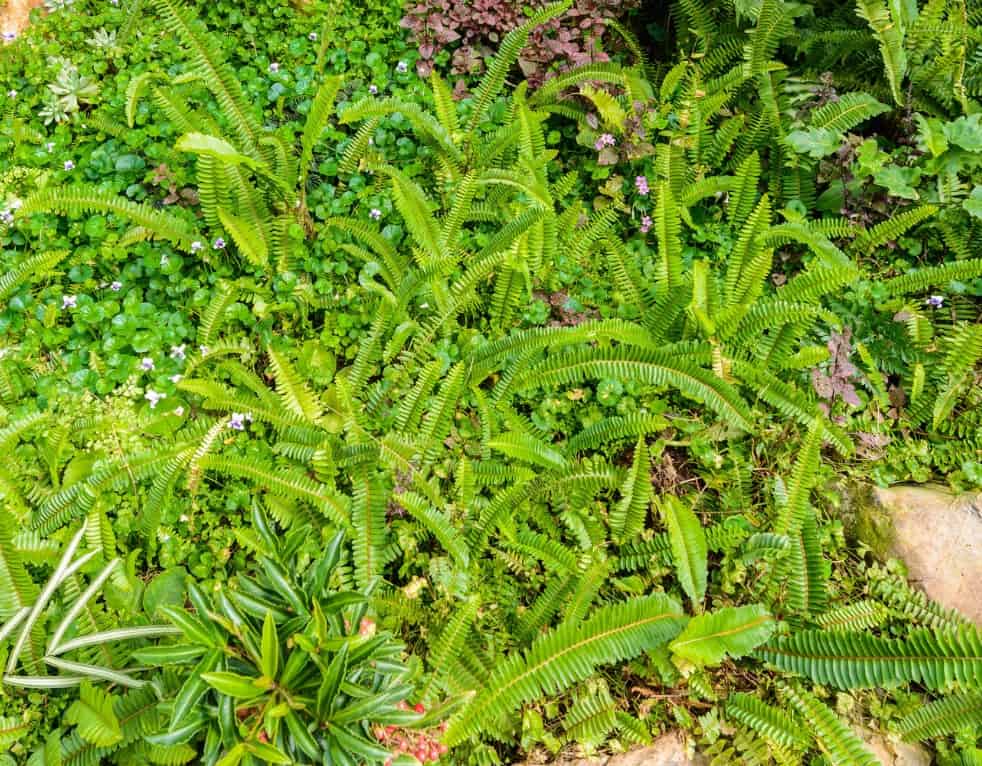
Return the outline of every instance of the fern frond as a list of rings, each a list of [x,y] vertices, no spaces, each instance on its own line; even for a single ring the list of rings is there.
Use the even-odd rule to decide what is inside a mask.
[[[589,676],[600,665],[620,661],[665,644],[678,634],[683,623],[681,606],[665,595],[655,594],[618,604],[600,607],[587,622],[562,625],[538,638],[526,652],[513,655],[502,663],[466,708],[451,720],[444,742],[452,746],[473,736],[526,701],[530,701],[547,694],[554,694]]]
[[[26,199],[18,214],[25,215],[42,212],[55,212],[66,215],[82,215],[90,213],[111,213],[133,222],[147,231],[152,237],[169,241],[189,251],[191,242],[197,238],[196,233],[183,219],[143,203],[136,203],[92,186],[76,185],[37,192]]]
[[[964,729],[971,729],[982,725],[982,691],[968,691],[942,698],[917,709],[900,720],[897,727],[905,740],[924,740],[952,734]]]
[[[915,628],[902,638],[879,638],[864,632],[841,631],[802,631],[779,639],[757,651],[760,658],[779,669],[804,675],[816,682],[842,689],[882,687],[912,682],[920,683],[931,689],[941,689],[952,682],[973,686],[982,682],[982,639],[974,627],[964,627],[956,630],[936,631]]]

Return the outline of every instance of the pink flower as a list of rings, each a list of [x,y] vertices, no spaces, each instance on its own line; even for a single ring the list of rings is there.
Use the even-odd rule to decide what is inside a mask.
[[[647,178],[642,175],[638,175],[635,180],[635,185],[640,195],[645,195],[645,196],[649,194],[650,190]]]
[[[648,233],[653,223],[652,218],[646,214],[641,217],[640,233],[644,234]]]
[[[612,134],[608,133],[604,133],[598,137],[595,143],[595,150],[600,151],[609,146],[616,146],[616,140]]]

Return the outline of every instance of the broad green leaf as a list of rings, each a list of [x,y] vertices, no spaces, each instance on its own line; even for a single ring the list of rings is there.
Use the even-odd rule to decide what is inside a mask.
[[[683,631],[669,646],[673,653],[699,667],[719,664],[725,657],[738,658],[746,655],[768,640],[775,630],[775,620],[763,605],[753,604],[741,607],[728,607],[706,614],[693,617]]]
[[[257,679],[226,671],[203,673],[202,678],[207,684],[221,693],[232,697],[248,699],[259,695],[263,692],[255,683]]]
[[[69,708],[65,715],[65,722],[77,725],[79,737],[99,747],[109,747],[121,741],[123,737],[120,725],[113,708],[114,698],[104,690],[85,681],[79,688],[79,698]]]
[[[179,151],[210,156],[228,164],[237,165],[245,165],[252,168],[257,166],[256,161],[238,151],[233,145],[221,138],[196,132],[190,132],[180,137],[175,144],[175,148]]]
[[[707,583],[707,565],[708,547],[704,531],[701,524],[693,511],[674,496],[668,495],[662,498],[659,504],[668,530],[671,549],[677,575],[683,590],[690,599],[695,609],[699,609],[705,594]]]
[[[982,114],[977,113],[972,115],[961,117],[944,125],[944,133],[949,142],[971,152],[982,152],[982,118]]]
[[[287,755],[277,748],[269,744],[255,741],[245,743],[248,752],[268,763],[279,764],[289,764],[293,762]]]
[[[982,185],[974,187],[970,195],[963,202],[963,208],[972,216],[982,219]]]
[[[842,135],[837,131],[826,128],[814,128],[806,130],[796,130],[789,133],[786,138],[787,142],[795,152],[816,159],[824,157],[838,150],[842,142]]]
[[[263,625],[261,649],[261,669],[264,676],[273,679],[278,677],[280,662],[280,646],[275,621],[272,615],[267,613]]]

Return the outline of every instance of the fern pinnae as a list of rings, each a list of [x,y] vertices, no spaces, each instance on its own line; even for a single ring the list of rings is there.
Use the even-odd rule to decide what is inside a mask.
[[[531,15],[525,23],[509,32],[502,41],[496,55],[489,65],[475,93],[471,119],[465,129],[471,137],[470,144],[475,144],[475,132],[486,112],[503,87],[508,73],[517,60],[533,29],[541,24],[566,12],[571,6],[571,0],[562,0],[546,6]]]
[[[903,717],[898,724],[899,731],[904,739],[910,741],[925,740],[956,733],[961,730],[976,728],[982,724],[982,691],[971,690],[951,694],[921,707]]]
[[[485,686],[460,714],[452,719],[444,739],[451,747],[478,733],[484,726],[513,710],[524,701],[536,698],[545,693],[555,693],[587,677],[597,666],[628,658],[666,643],[679,632],[683,621],[681,607],[667,596],[656,594],[598,608],[586,622],[563,625],[539,637],[525,654],[514,654],[498,667]]]

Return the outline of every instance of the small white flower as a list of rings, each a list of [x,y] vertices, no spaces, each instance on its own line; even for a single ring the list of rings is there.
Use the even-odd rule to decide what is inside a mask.
[[[179,345],[171,346],[170,353],[170,357],[179,360],[184,360],[186,356],[186,344]]]
[[[50,153],[54,150],[55,146],[56,146],[54,142],[53,142],[48,141],[45,145],[46,150]]]
[[[396,67],[396,71],[401,74],[405,74],[408,70],[408,66],[407,62],[403,61],[399,61]]]
[[[5,31],[2,36],[4,41],[10,42],[16,39],[17,33],[13,31]]]
[[[221,237],[219,237],[214,240],[213,245],[213,249],[218,250],[224,249],[226,246],[226,241]]]
[[[308,35],[308,39],[312,41],[316,41],[318,39],[318,35],[317,33],[312,31]]]
[[[181,514],[179,518],[180,521],[185,523],[189,521],[189,516],[186,514]]]
[[[245,415],[241,413],[233,413],[231,414],[228,426],[233,430],[244,431],[245,429]]]
[[[277,73],[279,70],[279,63],[277,62],[273,62],[269,64],[269,71],[272,73]]]
[[[191,243],[190,248],[192,253],[198,252],[204,248],[204,244],[200,241],[196,240]]]
[[[163,267],[167,266],[169,263],[169,257],[166,255],[162,255],[160,261],[160,266]]]
[[[13,99],[17,97],[18,93],[18,91],[14,89],[10,89],[7,94],[8,98]]]
[[[377,95],[379,91],[378,88],[375,84],[371,84],[368,86],[368,90],[371,95]]]
[[[199,345],[199,350],[202,355],[206,355],[209,351],[209,347],[205,345]]]
[[[183,375],[179,374],[175,374],[171,376],[170,376],[169,380],[175,385],[180,382],[181,379],[182,381]]]
[[[140,365],[142,370],[147,371],[151,371],[155,369],[155,364],[153,359],[149,357],[144,357],[141,361]]]
[[[123,285],[119,280],[111,282],[110,288],[115,292],[120,291]]]
[[[149,389],[148,389],[145,394],[144,398],[150,402],[150,408],[154,409],[159,402],[166,398],[166,394]]]
[[[23,200],[16,198],[11,201],[9,206],[11,210],[16,210],[21,208],[23,204]]]
[[[381,217],[382,213],[378,208],[372,208],[369,214],[372,219],[378,221]]]
[[[73,295],[64,295],[62,301],[62,309],[76,308],[77,304],[77,297]]]
[[[175,408],[174,408],[173,412],[176,416],[181,417],[184,415],[185,409],[183,406],[179,406]]]
[[[72,171],[76,167],[74,162],[71,160],[66,160],[63,167],[65,171]]]

